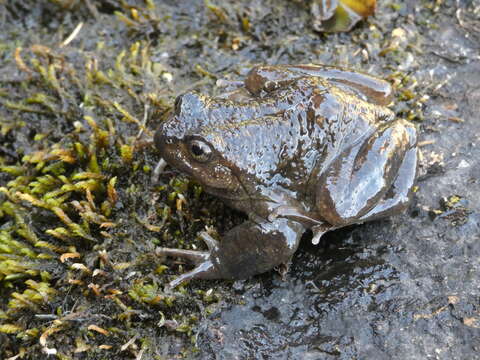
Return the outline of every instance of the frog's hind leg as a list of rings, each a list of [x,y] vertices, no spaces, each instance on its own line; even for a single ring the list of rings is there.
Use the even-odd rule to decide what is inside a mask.
[[[394,182],[382,199],[376,206],[359,219],[363,222],[372,220],[390,215],[403,210],[407,207],[413,192],[413,186],[417,170],[417,151],[416,146],[408,150]]]
[[[337,86],[362,98],[368,102],[380,105],[388,105],[391,101],[393,94],[392,86],[385,80],[363,73],[337,67],[324,65],[298,65],[296,66],[289,66],[290,71],[295,71],[300,72],[305,75],[319,77],[324,79],[329,82],[333,83]]]
[[[332,83],[346,91],[352,93],[369,102],[380,105],[386,105],[391,102],[393,91],[390,84],[386,81],[370,75],[346,69],[324,65],[281,65],[271,66],[266,65],[254,67],[250,72],[245,80],[245,86],[252,94],[257,95],[262,91],[270,92],[282,88],[289,86],[294,82],[302,78],[318,77]]]
[[[387,215],[404,207],[408,203],[416,172],[417,157],[415,128],[405,120],[397,120],[362,141],[344,151],[336,159],[321,176],[317,190],[316,199],[317,211],[322,218],[332,225],[338,227],[361,222]]]

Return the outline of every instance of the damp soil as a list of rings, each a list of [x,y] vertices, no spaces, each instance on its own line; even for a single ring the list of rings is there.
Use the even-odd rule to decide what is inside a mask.
[[[62,350],[65,338],[77,336],[76,330],[87,328],[93,319],[84,314],[70,327],[51,335],[49,348],[57,347],[65,358],[92,359],[146,358],[254,359],[480,359],[480,64],[480,1],[384,1],[378,4],[376,15],[359,24],[350,33],[320,34],[313,30],[309,3],[291,0],[201,1],[155,1],[155,19],[122,21],[119,13],[132,17],[119,2],[106,0],[97,2],[25,1],[0,2],[0,88],[2,99],[18,99],[25,90],[24,77],[12,50],[19,46],[23,48],[38,44],[56,49],[81,21],[84,25],[74,40],[60,51],[79,73],[84,65],[76,55],[88,53],[101,64],[113,64],[118,53],[139,41],[148,44],[149,57],[163,69],[159,74],[165,81],[160,89],[144,80],[139,92],[163,91],[166,109],[177,94],[193,88],[211,95],[223,91],[215,86],[217,79],[239,80],[253,64],[322,63],[354,68],[389,79],[398,88],[393,111],[417,125],[421,152],[417,187],[411,207],[403,214],[326,234],[318,246],[311,245],[307,234],[284,276],[274,271],[243,281],[193,281],[185,287],[185,296],[172,311],[145,305],[130,305],[134,315],[124,324],[112,315],[116,310],[109,299],[70,289],[62,301],[56,298],[36,312],[53,314],[62,302],[90,304],[96,319],[107,315],[120,337],[110,343],[114,348],[99,350],[99,346],[109,342],[108,336],[98,338],[85,330],[83,339],[89,349],[76,343]],[[14,120],[27,123],[9,132],[0,133],[0,154],[5,164],[14,164],[31,151],[35,134],[46,134],[58,142],[76,126],[71,120],[77,110],[66,101],[58,114],[50,117],[16,111]],[[187,202],[210,204],[207,223],[222,231],[243,220],[240,214],[231,213],[209,196],[194,197],[194,191],[187,191]],[[0,358],[12,357],[31,345],[35,350],[27,355],[34,360],[45,356],[34,334],[27,339],[3,332],[0,337]],[[123,237],[108,238],[106,248],[122,247],[124,260],[152,250],[152,237],[162,237],[139,226],[129,248],[121,244]],[[131,175],[115,185],[120,198],[135,183],[149,192],[139,192],[138,199],[150,203],[152,192],[147,176]],[[129,278],[156,276],[150,263],[124,274],[123,289],[130,288]],[[116,211],[127,216],[142,207],[138,203],[125,201]],[[15,318],[23,324],[32,318],[44,332],[48,320],[31,314]],[[186,267],[171,266],[159,282],[160,287]],[[149,146],[142,152],[152,167],[160,155]],[[98,248],[79,245],[77,249],[87,261]],[[46,268],[55,279],[65,280],[61,267]],[[0,305],[5,308],[12,291],[1,288]],[[185,241],[195,241],[194,230],[182,225],[175,231],[189,230]],[[153,131],[162,118],[151,116],[146,126]],[[128,2],[134,8],[147,10],[149,2]],[[31,221],[52,222],[40,211]],[[139,345],[125,352],[123,346],[130,338]],[[183,314],[189,314],[188,327],[178,328]],[[0,174],[0,187],[12,180],[11,175]],[[12,113],[0,110],[3,122],[12,121]],[[139,118],[143,117],[143,108],[133,105]],[[169,171],[164,182],[179,174]],[[213,290],[217,300],[207,299]],[[4,194],[0,193],[0,201],[6,201]],[[80,103],[86,99],[68,100]]]

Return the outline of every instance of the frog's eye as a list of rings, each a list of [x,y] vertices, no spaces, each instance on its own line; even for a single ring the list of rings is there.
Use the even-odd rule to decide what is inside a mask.
[[[202,141],[198,140],[192,140],[189,144],[189,149],[192,156],[196,161],[201,162],[206,162],[211,158],[212,152],[212,151],[209,145]]]

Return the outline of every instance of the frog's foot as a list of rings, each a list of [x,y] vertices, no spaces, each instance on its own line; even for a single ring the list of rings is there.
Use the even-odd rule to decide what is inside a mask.
[[[334,226],[340,227],[373,219],[389,214],[389,210],[393,211],[393,207],[397,204],[399,197],[401,205],[405,205],[409,199],[408,195],[413,184],[416,166],[416,131],[413,125],[404,120],[399,119],[388,124],[344,151],[329,167],[321,176],[317,190],[316,197],[317,208],[321,217]],[[383,204],[373,214],[369,211],[381,203]]]
[[[211,256],[211,252],[218,250],[218,242],[214,239],[206,232],[202,232],[198,235],[206,244],[209,250],[210,251],[201,251],[165,248],[156,248],[156,254],[160,256],[165,256],[176,257],[185,259],[196,266],[193,270],[181,275],[177,278],[169,283],[170,288],[174,288],[182,283],[194,278],[209,279],[222,278],[222,274],[217,269],[212,261]]]

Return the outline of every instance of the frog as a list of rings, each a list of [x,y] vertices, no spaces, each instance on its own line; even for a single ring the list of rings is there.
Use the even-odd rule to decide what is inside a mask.
[[[206,244],[206,251],[158,247],[155,252],[160,256],[181,258],[195,267],[171,281],[169,286],[174,287],[192,279],[245,279],[289,263],[305,232],[310,231],[314,245],[328,231],[393,215],[404,211],[411,201],[417,170],[417,137],[415,125],[398,117],[387,106],[392,102],[393,90],[389,82],[374,76],[345,68],[318,64],[284,65],[255,65],[240,83],[216,96],[209,96],[196,91],[189,91],[177,97],[170,116],[159,126],[154,135],[154,142],[162,158],[162,168],[169,165],[197,181],[205,191],[220,198],[230,207],[246,214],[247,220],[227,231],[219,241],[207,230],[197,234]]]

